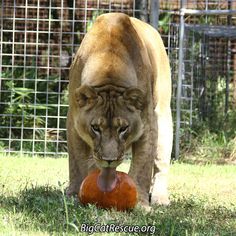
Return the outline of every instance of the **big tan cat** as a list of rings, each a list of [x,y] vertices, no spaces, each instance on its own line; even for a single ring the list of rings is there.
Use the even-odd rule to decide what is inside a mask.
[[[152,192],[151,203],[168,204],[167,178],[172,146],[172,120],[170,107],[171,91],[171,83],[169,61],[159,33],[149,25],[139,20],[120,13],[110,13],[99,16],[92,27],[83,40],[72,64],[70,69],[69,96],[69,107],[67,123],[67,133],[69,157],[69,174],[70,182],[67,194],[71,195],[78,192],[82,181],[89,171],[96,167],[117,167],[122,161],[126,150],[132,148],[132,159],[129,174],[137,184],[140,204],[149,205],[149,193]]]

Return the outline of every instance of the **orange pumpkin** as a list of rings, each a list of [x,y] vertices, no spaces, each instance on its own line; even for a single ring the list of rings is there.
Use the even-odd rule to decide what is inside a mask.
[[[106,173],[104,175],[102,170],[95,170],[86,177],[83,181],[81,185],[79,194],[79,198],[82,204],[95,204],[97,207],[109,209],[114,208],[120,211],[128,210],[129,209],[134,208],[137,202],[137,192],[135,184],[131,178],[127,174],[123,172],[115,171],[114,179],[108,183],[107,190],[105,185],[105,188],[101,183],[105,181],[106,186]]]

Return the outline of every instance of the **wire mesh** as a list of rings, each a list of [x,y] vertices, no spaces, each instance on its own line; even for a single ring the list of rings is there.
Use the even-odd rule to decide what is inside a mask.
[[[177,105],[178,101],[180,105],[179,117],[175,117],[176,121],[180,123],[176,133],[175,142],[179,142],[174,147],[185,147],[190,143],[193,130],[199,130],[199,128],[204,122],[210,130],[221,130],[225,125],[229,115],[235,108],[235,75],[236,70],[235,65],[236,11],[225,12],[224,9],[235,10],[235,1],[224,1],[214,2],[214,7],[220,11],[212,12],[209,8],[213,6],[209,0],[207,9],[210,10],[201,13],[192,11],[188,11],[184,8],[182,12],[180,8],[178,12],[170,10],[170,14],[175,16],[174,20],[170,22],[172,30],[168,31],[168,38],[176,37],[179,41],[180,26],[184,28],[183,46],[182,50],[183,58],[183,63],[181,63],[176,51],[179,51],[179,42],[171,41],[174,45],[175,51],[170,51],[170,56],[172,68],[173,86],[173,107],[178,109]],[[181,82],[180,101],[176,100],[177,86]],[[184,21],[182,25],[178,18],[182,15],[184,16]],[[177,76],[178,70],[181,65],[181,77]],[[176,112],[174,115],[178,114],[177,110],[173,110]],[[188,5],[192,2],[188,0]],[[175,66],[176,61],[179,65]],[[164,14],[168,14],[165,10]],[[179,154],[177,152],[176,159]]]
[[[173,87],[172,106],[174,121],[176,116],[176,104],[180,102],[180,128],[175,133],[180,136],[180,146],[189,142],[191,135],[191,128],[197,124],[202,119],[208,119],[211,123],[211,112],[222,112],[226,114],[228,109],[236,105],[236,48],[235,43],[236,11],[236,0],[159,0],[159,13],[150,10],[150,1],[142,0],[46,0],[3,0],[0,9],[0,147],[0,152],[40,155],[66,155],[66,128],[68,71],[74,55],[81,41],[97,16],[107,12],[123,12],[129,15],[146,20],[151,18],[150,14],[159,14],[158,27],[166,47],[171,63]],[[183,59],[181,95],[180,101],[176,100],[178,80],[180,35],[179,31],[182,26],[185,30],[183,41]],[[180,24],[180,15],[184,13],[184,25]],[[221,89],[223,93],[216,95],[216,89]],[[197,13],[190,10],[197,10]]]
[[[166,11],[174,10],[179,11],[179,10],[181,7],[181,1],[182,3],[184,8],[188,9],[201,10],[223,10],[228,9],[228,6],[231,5],[232,9],[236,10],[236,4],[235,0],[160,0],[160,9],[163,10],[168,10]]]
[[[66,153],[66,129],[67,101],[68,69],[75,53],[82,39],[96,17],[102,13],[116,11],[123,12],[132,16],[137,16],[140,12],[137,7],[135,1],[129,0],[74,1],[58,0],[53,1],[51,0],[3,0],[0,10],[1,31],[0,38],[0,71],[1,75],[0,90],[0,152],[16,153],[39,155],[57,155]]]

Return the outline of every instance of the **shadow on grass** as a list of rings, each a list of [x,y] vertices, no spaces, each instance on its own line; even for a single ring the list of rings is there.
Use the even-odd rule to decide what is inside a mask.
[[[2,209],[9,213],[10,221],[14,223],[16,228],[23,230],[28,230],[33,231],[37,229],[43,232],[64,232],[67,228],[68,218],[67,216],[70,209],[76,209],[76,202],[71,199],[66,199],[63,192],[59,189],[55,187],[49,186],[35,186],[37,187],[27,188],[23,190],[16,196],[0,196],[0,205]]]
[[[82,223],[86,223],[89,225],[101,224],[102,225],[110,224],[123,225],[155,225],[156,229],[154,235],[236,235],[236,224],[235,226],[236,211],[235,206],[231,208],[226,208],[222,206],[211,206],[206,202],[195,197],[186,198],[173,196],[172,203],[169,207],[156,206],[152,212],[146,212],[138,207],[128,213],[102,210],[90,205],[86,207],[79,205],[75,200],[66,198],[59,188],[48,186],[40,186],[22,190],[18,196],[0,196],[0,206],[13,223],[15,228],[21,231],[38,231],[50,234],[62,235],[63,233],[68,234],[77,234],[81,235],[80,228]],[[124,233],[114,235],[128,235]]]

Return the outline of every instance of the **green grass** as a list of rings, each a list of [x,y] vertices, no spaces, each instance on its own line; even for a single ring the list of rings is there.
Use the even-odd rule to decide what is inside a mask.
[[[153,211],[145,212],[139,206],[130,212],[121,212],[102,210],[92,206],[82,207],[74,199],[67,199],[64,195],[64,190],[68,183],[68,162],[66,158],[60,158],[56,159],[50,158],[8,157],[0,157],[0,235],[83,235],[80,230],[82,223],[88,223],[92,228],[95,224],[108,225],[106,224],[124,225],[155,226],[155,235],[174,235],[178,236],[185,235],[236,235],[236,166],[224,165],[225,166],[209,165],[204,165],[200,166],[181,163],[176,163],[171,166],[170,173],[171,206],[165,207],[155,206]],[[124,163],[120,168],[127,171],[128,167],[128,163]],[[128,235],[124,233],[112,233],[109,235]],[[101,232],[95,235],[103,235]]]
[[[212,132],[208,129],[204,128],[198,132],[193,132],[191,139],[191,141],[187,146],[185,141],[184,144],[181,148],[181,154],[180,159],[186,163],[201,164],[236,164],[236,132],[233,125],[234,123],[232,122],[231,128],[228,128],[229,131],[227,132],[220,130]],[[204,127],[204,123],[202,126]],[[236,118],[236,112],[235,115]]]

